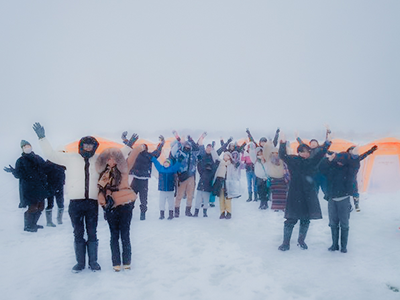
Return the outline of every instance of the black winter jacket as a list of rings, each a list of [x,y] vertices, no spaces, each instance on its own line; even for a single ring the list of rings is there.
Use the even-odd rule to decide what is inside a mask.
[[[21,188],[24,200],[26,205],[31,205],[35,204],[44,200],[48,195],[46,187],[47,183],[47,177],[45,173],[45,161],[38,155],[32,152],[28,154],[23,153],[21,157],[16,162],[15,170],[13,174],[16,178],[21,180]]]
[[[285,212],[285,219],[322,219],[322,214],[319,201],[315,187],[313,177],[316,167],[326,153],[330,145],[327,141],[318,153],[317,153],[311,158],[306,159],[299,156],[292,155],[288,155],[286,151],[286,143],[280,143],[279,152],[280,157],[286,164],[289,170],[291,176]]]

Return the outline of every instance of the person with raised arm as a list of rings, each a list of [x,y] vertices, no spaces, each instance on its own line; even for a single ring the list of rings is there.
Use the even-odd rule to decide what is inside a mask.
[[[283,242],[278,249],[282,251],[286,251],[290,249],[290,241],[293,229],[296,223],[300,220],[300,226],[298,240],[298,246],[302,249],[308,249],[305,239],[309,228],[310,220],[322,219],[322,214],[319,201],[312,177],[316,168],[327,152],[331,144],[329,136],[319,152],[312,157],[310,155],[311,149],[308,145],[300,144],[297,149],[298,155],[291,155],[287,154],[286,139],[282,133],[279,150],[279,156],[288,167],[291,177],[285,211],[285,216]]]

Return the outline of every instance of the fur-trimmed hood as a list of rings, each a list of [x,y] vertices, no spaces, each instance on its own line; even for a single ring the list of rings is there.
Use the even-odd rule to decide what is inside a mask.
[[[128,165],[126,160],[121,150],[117,148],[107,148],[100,154],[96,162],[96,171],[100,173],[105,170],[108,161],[110,157],[112,157],[116,160],[118,170],[123,174],[127,174],[129,170],[128,169]]]

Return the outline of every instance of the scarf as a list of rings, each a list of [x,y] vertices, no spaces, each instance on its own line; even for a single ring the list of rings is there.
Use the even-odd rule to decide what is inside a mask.
[[[100,177],[98,182],[98,186],[101,192],[106,193],[107,190],[112,191],[110,192],[117,191],[118,191],[118,186],[120,185],[121,181],[121,173],[116,166],[111,168],[111,167],[107,165],[105,170],[100,174]]]

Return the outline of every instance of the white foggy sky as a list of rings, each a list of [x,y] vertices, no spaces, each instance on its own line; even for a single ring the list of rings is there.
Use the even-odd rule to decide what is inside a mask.
[[[1,132],[7,137],[33,139],[32,123],[39,121],[45,126],[47,134],[53,138],[70,140],[85,135],[114,135],[117,141],[121,131],[137,132],[143,137],[157,137],[160,132],[167,135],[174,129],[185,132],[206,130],[211,134],[236,134],[250,127],[257,138],[264,133],[272,134],[278,126],[289,135],[295,130],[302,132],[323,131],[326,123],[335,131],[346,132],[400,135],[400,123],[397,118],[400,111],[400,1],[217,1],[13,1],[0,2],[0,66]]]

